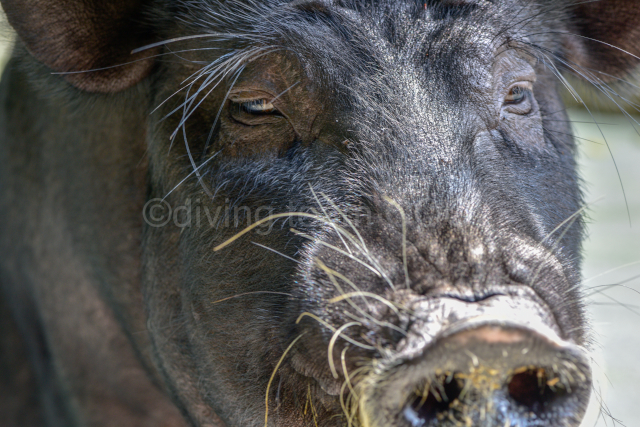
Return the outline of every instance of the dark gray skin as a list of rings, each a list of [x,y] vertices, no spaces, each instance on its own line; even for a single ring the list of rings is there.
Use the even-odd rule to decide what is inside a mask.
[[[1,402],[13,425],[230,426],[578,426],[589,398],[590,374],[585,352],[590,340],[580,292],[581,197],[574,159],[575,146],[559,94],[559,72],[568,69],[589,80],[622,78],[632,70],[640,36],[640,7],[632,1],[614,0],[585,4],[544,1],[266,1],[120,2],[64,1],[52,6],[38,0],[1,2],[19,39],[0,86],[0,264],[3,386],[12,391]],[[182,213],[164,225],[158,205]]]

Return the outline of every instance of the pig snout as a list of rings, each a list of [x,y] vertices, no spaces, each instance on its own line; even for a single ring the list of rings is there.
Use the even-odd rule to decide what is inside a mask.
[[[362,235],[385,243],[367,246],[377,255],[375,272],[358,266],[351,257],[333,249],[315,248],[301,292],[315,291],[316,298],[299,303],[294,308],[296,328],[287,337],[300,337],[293,347],[290,361],[296,371],[306,377],[313,377],[325,392],[341,399],[343,413],[358,427],[412,427],[485,426],[489,427],[578,426],[586,410],[591,390],[591,373],[582,337],[572,318],[557,308],[577,304],[577,298],[561,286],[566,277],[559,262],[524,237],[506,234],[500,245],[484,245],[480,227],[449,226],[446,240],[435,231],[412,232],[414,225],[408,220],[405,234],[381,221],[361,228]],[[329,240],[333,248],[340,243]],[[293,300],[302,301],[294,292]]]
[[[479,302],[469,302],[448,298],[422,302],[414,308],[414,321],[406,337],[400,341],[396,356],[376,370],[360,389],[359,410],[363,425],[415,427],[440,426],[526,426],[577,425],[585,410],[589,396],[590,370],[585,356],[579,348],[561,339],[545,311],[537,302],[513,296],[495,296]]]

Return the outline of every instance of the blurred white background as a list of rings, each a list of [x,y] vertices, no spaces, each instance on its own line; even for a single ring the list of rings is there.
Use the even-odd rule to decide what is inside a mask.
[[[580,163],[582,176],[585,181],[586,201],[593,202],[588,211],[590,222],[588,228],[589,236],[585,243],[584,286],[588,299],[596,343],[593,350],[595,386],[597,392],[602,393],[603,409],[619,422],[603,413],[598,420],[600,405],[594,398],[583,427],[624,425],[628,427],[640,427],[640,185],[640,136],[636,131],[640,127],[630,119],[620,114],[594,114],[593,119],[587,111],[577,108],[571,112],[575,130],[580,148]],[[605,141],[605,136],[619,170],[619,177]],[[627,204],[624,199],[621,183],[626,191]],[[633,119],[640,123],[640,116]]]
[[[571,114],[580,149],[579,159],[582,176],[585,182],[586,199],[589,203],[589,236],[585,243],[584,286],[588,299],[595,343],[593,350],[594,394],[583,427],[625,426],[640,427],[640,134],[640,126],[620,114],[589,114],[585,109],[573,108]],[[3,66],[8,52],[10,32],[0,27],[0,70]],[[605,136],[618,166],[618,175],[605,141]],[[626,191],[627,204],[624,200],[621,183]]]

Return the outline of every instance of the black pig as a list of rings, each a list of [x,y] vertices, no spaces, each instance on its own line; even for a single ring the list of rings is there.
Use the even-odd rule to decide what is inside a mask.
[[[640,5],[631,0],[575,1],[527,0],[118,0],[107,3],[93,0],[1,0],[18,40],[0,88],[0,283],[2,287],[3,382],[7,391],[5,419],[14,425],[87,426],[212,426],[496,427],[579,426],[592,384],[585,351],[589,338],[579,285],[583,206],[574,159],[576,150],[559,92],[565,71],[600,85],[631,73],[640,50]]]

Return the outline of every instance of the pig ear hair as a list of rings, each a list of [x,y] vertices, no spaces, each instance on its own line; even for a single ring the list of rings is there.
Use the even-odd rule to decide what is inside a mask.
[[[587,69],[596,70],[602,73],[599,77],[604,81],[624,77],[640,66],[640,3],[636,0],[610,0],[588,1],[579,0],[571,7],[568,22],[571,34],[566,34],[567,55],[571,61]]]
[[[77,88],[92,92],[117,92],[137,83],[149,74],[153,66],[152,52],[148,51],[137,54],[131,54],[132,50],[151,41],[152,33],[141,24],[143,13],[142,0],[0,0],[9,22],[16,31],[20,39],[30,53],[54,72],[63,73],[65,79]]]

